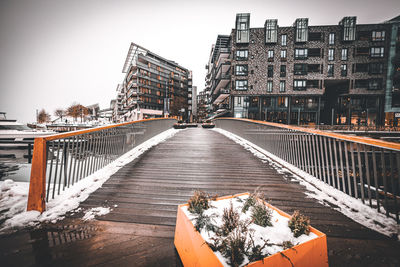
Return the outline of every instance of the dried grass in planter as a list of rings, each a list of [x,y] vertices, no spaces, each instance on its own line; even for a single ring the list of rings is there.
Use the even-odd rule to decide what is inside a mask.
[[[300,212],[296,210],[293,214],[288,224],[290,228],[294,235],[294,237],[298,237],[304,234],[308,235],[310,232],[310,219],[307,217],[301,214],[300,213]]]
[[[209,207],[210,209],[210,202],[209,204],[210,199],[208,195],[205,192],[196,190],[194,193],[194,195],[190,198],[188,202],[189,206],[188,209],[191,213],[198,214],[202,214],[205,209],[206,211]]]

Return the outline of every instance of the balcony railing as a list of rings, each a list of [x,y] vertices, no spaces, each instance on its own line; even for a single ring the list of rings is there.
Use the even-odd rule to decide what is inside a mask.
[[[400,199],[400,144],[370,138],[350,136],[317,130],[291,126],[275,123],[255,121],[244,119],[223,118],[215,120],[216,126],[233,133],[255,144],[270,153],[285,164],[290,164],[297,168],[294,171],[301,175],[301,171],[305,172],[350,196],[360,200],[364,203],[393,218],[399,223]]]
[[[27,210],[36,210],[42,212],[44,211],[46,202],[77,182],[81,180],[107,165],[115,160],[120,156],[133,148],[156,135],[170,128],[176,120],[170,119],[149,119],[138,121],[130,122],[84,130],[53,135],[44,137],[35,138],[34,144],[33,159],[31,171],[30,184]]]

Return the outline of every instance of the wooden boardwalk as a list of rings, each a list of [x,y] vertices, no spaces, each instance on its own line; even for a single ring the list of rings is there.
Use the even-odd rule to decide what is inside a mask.
[[[181,266],[173,245],[173,239],[177,205],[186,202],[196,189],[223,196],[243,192],[250,192],[259,186],[273,205],[289,213],[299,210],[310,217],[312,225],[327,234],[330,266],[400,266],[399,254],[400,248],[399,242],[393,241],[354,222],[340,213],[306,196],[304,187],[290,180],[290,174],[279,174],[274,168],[255,157],[251,153],[229,139],[216,132],[199,128],[192,128],[180,132],[172,138],[152,148],[139,158],[125,166],[116,173],[98,190],[91,195],[81,206],[84,210],[100,206],[113,208],[110,213],[90,222],[81,222],[82,212],[69,214],[65,220],[56,224],[44,225],[41,229],[24,232],[0,238],[1,257],[8,263],[15,266],[30,265],[58,265],[81,266],[99,265],[108,266]],[[15,252],[16,247],[26,238],[31,241]]]

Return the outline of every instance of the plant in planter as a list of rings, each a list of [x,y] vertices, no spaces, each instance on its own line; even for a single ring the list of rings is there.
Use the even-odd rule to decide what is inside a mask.
[[[220,198],[212,200],[205,192],[195,192],[194,196],[190,199],[188,204],[180,205],[178,209],[177,223],[175,234],[175,244],[182,261],[185,265],[212,266],[243,266],[247,264],[254,266],[264,266],[264,264],[274,264],[278,266],[311,266],[327,266],[327,259],[326,236],[309,225],[309,219],[296,212],[292,218],[286,214],[264,202],[260,195],[255,193],[249,194],[248,193]]]

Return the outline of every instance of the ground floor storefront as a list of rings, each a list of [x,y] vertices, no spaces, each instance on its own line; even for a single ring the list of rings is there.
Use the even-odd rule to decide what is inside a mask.
[[[230,103],[233,117],[269,121],[273,122],[297,125],[345,125],[368,126],[377,126],[384,125],[386,121],[382,106],[383,100],[382,96],[367,96],[363,95],[349,96],[341,96],[335,99],[329,99],[321,95],[319,96],[231,96]]]

